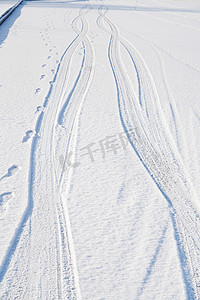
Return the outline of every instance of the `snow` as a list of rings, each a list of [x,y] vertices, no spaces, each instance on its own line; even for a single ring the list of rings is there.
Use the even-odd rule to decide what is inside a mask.
[[[1,0],[0,3],[0,16],[10,8],[15,5],[18,1],[13,0],[11,1],[3,1]]]
[[[200,35],[200,5],[198,0],[148,0],[62,1],[45,0],[41,1],[24,1],[0,27],[0,142],[0,299],[200,299],[200,205],[199,201],[200,187],[199,181],[200,169],[200,113],[199,98],[200,62],[199,57]],[[0,15],[16,1],[0,1]]]

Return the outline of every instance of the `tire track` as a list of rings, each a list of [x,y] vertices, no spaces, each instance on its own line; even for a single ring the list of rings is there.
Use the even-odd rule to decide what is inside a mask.
[[[85,8],[74,21],[74,29],[77,35],[70,45],[66,49],[59,63],[53,79],[50,83],[50,88],[43,105],[44,109],[38,117],[35,128],[35,137],[33,138],[30,157],[29,194],[28,204],[18,228],[17,228],[10,247],[5,255],[3,263],[0,269],[0,281],[8,282],[12,293],[14,288],[16,289],[14,282],[10,280],[10,274],[14,278],[18,277],[20,285],[20,295],[29,299],[34,299],[45,296],[49,299],[54,299],[56,294],[57,299],[81,299],[76,261],[70,224],[66,203],[60,193],[60,187],[55,172],[56,163],[58,160],[55,154],[55,128],[56,127],[60,108],[66,100],[66,94],[71,65],[73,56],[79,44],[84,42],[85,50],[81,70],[80,82],[76,81],[76,86],[80,94],[78,100],[78,93],[74,87],[73,93],[75,93],[77,100],[73,110],[74,116],[71,131],[71,143],[76,141],[77,124],[84,98],[92,78],[92,72],[93,56],[91,51],[91,46],[88,39],[84,37],[88,29],[87,23],[84,15],[87,9]],[[77,23],[80,19],[82,23],[82,29],[79,31]],[[15,266],[20,264],[25,271],[20,271]],[[67,106],[60,113],[65,119],[65,112]],[[24,229],[28,228],[28,232]],[[26,248],[23,248],[26,243]],[[3,291],[8,295],[8,292]]]
[[[106,10],[104,7],[99,10],[100,16],[98,20],[98,24],[103,30],[108,31],[107,27],[105,28],[104,23],[108,26],[111,36],[108,55],[115,80],[117,89],[118,97],[119,110],[121,121],[130,143],[144,166],[170,205],[172,222],[174,226],[175,236],[187,294],[190,299],[192,299],[200,297],[200,290],[198,286],[198,278],[194,275],[195,271],[195,265],[198,266],[200,261],[198,255],[200,248],[200,228],[199,209],[196,195],[183,164],[166,122],[165,117],[160,104],[154,81],[146,63],[134,47],[124,39],[119,36],[117,29],[113,23],[105,16]],[[139,80],[138,84],[141,88],[138,97],[136,96],[122,61],[120,54],[120,44],[126,49],[129,55],[138,76]]]
[[[53,195],[52,200],[55,200],[55,206],[52,210],[57,211],[57,221],[59,234],[57,238],[57,242],[59,239],[60,249],[56,252],[59,252],[59,264],[58,271],[60,274],[60,291],[57,291],[61,298],[76,299],[80,299],[81,295],[79,287],[77,267],[76,266],[76,260],[71,229],[70,221],[66,204],[60,193],[58,182],[55,175],[56,169],[55,170],[57,156],[55,156],[55,138],[56,133],[55,128],[57,124],[57,119],[59,119],[61,124],[63,122],[64,112],[68,105],[65,103],[59,114],[59,110],[65,100],[68,82],[73,56],[79,44],[85,40],[84,37],[87,31],[87,26],[85,26],[85,22],[84,13],[81,8],[79,16],[73,21],[75,25],[80,19],[82,23],[82,31],[75,30],[77,37],[68,48],[62,64],[62,68],[65,72],[60,71],[60,76],[58,75],[56,82],[58,82],[52,90],[51,95],[46,100],[45,107],[48,99],[48,105],[44,120],[44,125],[41,134],[43,136],[42,143],[38,156],[39,157],[45,153],[45,158],[39,164],[45,163],[45,169],[49,163],[49,167],[47,168],[46,177],[51,173],[51,177],[42,184],[43,188],[46,184],[46,192],[49,196],[49,187],[51,187],[51,195]],[[76,87],[81,85],[81,81],[79,84],[79,75],[71,93],[71,98],[76,89]],[[86,59],[84,54],[81,69],[79,73],[83,72],[84,67],[83,63]],[[74,114],[79,108],[79,100],[74,107]],[[85,86],[81,89],[85,90]],[[52,282],[50,278],[48,282]],[[59,102],[54,100],[59,99]],[[63,137],[66,143],[65,136]],[[72,28],[76,29],[76,26]],[[68,97],[67,98],[67,104],[68,102]]]
[[[93,76],[94,55],[91,43],[86,36],[88,29],[88,25],[84,14],[87,12],[87,5],[82,11],[81,9],[79,15],[72,24],[72,28],[81,39],[84,49],[84,54],[81,67],[72,89],[69,94],[65,94],[65,100],[58,114],[57,121],[57,126],[62,132],[62,137],[56,147],[60,149],[60,154],[65,153],[65,157],[67,157],[71,147],[76,149],[78,130],[79,132],[79,119],[84,101]],[[56,184],[59,188],[58,192],[60,199],[59,206],[58,204],[59,218],[64,228],[70,228],[71,226],[66,203],[66,199],[74,171],[70,166],[66,169],[60,172],[60,165],[58,165],[58,154],[55,154],[57,149],[54,149],[54,153],[53,162],[55,170],[57,169],[55,180]],[[63,259],[66,259],[67,255],[66,250],[67,249],[64,245],[65,241],[69,241],[71,244],[71,254],[75,260],[75,254],[71,230],[66,230],[63,232],[68,232],[68,239],[62,239],[63,254]],[[81,21],[82,27],[81,32],[78,28],[78,22]],[[63,271],[63,276],[66,276],[66,269],[64,266]],[[56,145],[55,138],[51,145]],[[75,280],[78,282],[78,273]],[[81,298],[80,291],[78,298]],[[57,137],[55,133],[53,137]]]

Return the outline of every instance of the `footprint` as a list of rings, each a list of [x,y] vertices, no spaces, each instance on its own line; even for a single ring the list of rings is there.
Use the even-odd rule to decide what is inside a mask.
[[[40,89],[41,88],[37,88],[35,91],[35,94],[39,93]]]
[[[1,206],[11,199],[13,197],[13,193],[11,192],[6,192],[8,193],[4,193],[0,195],[0,204]]]
[[[6,213],[8,207],[8,203],[14,195],[14,193],[10,192],[6,192],[8,193],[4,193],[0,195],[0,213],[1,215]]]
[[[42,68],[46,67],[46,64],[44,64],[43,63]]]
[[[11,177],[11,176],[16,174],[18,172],[19,168],[17,165],[15,165],[11,166],[8,170],[7,173],[0,178],[0,181],[4,179],[4,178]]]
[[[51,57],[52,56],[48,56],[47,59],[50,59]]]
[[[11,166],[8,170],[7,177],[13,176],[14,175],[18,172],[19,168],[17,165],[15,165]]]
[[[35,133],[31,130],[29,130],[26,132],[26,136],[23,137],[22,143],[24,143],[28,141],[34,134]]]
[[[51,69],[51,71],[54,75],[55,70],[56,69]]]
[[[46,75],[42,74],[44,75],[41,75],[40,80],[44,79]]]
[[[41,106],[37,106],[37,109],[35,113],[43,111],[43,107]]]

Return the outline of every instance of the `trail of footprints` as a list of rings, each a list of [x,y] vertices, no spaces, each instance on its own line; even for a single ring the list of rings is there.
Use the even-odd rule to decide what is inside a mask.
[[[42,64],[41,68],[43,70],[47,67],[50,62],[52,58],[52,54],[57,50],[55,44],[54,46],[48,31],[51,30],[55,29],[55,25],[51,22],[49,22],[46,18],[46,28],[44,32],[41,31],[40,34],[43,42],[45,46],[49,48],[49,53],[46,59],[46,62]],[[9,203],[14,196],[14,193],[9,191],[10,192],[5,192],[1,194],[0,195],[0,221],[2,218],[6,213],[8,209],[9,205]],[[8,167],[7,173],[0,178],[0,181],[15,175],[18,171],[20,168],[16,165],[12,165],[9,169]],[[27,142],[34,136],[35,132],[32,130],[28,130],[22,139],[22,143],[26,143]],[[42,112],[44,108],[43,106],[37,106],[35,113],[36,114]],[[55,63],[58,64],[59,62],[59,53],[55,52]],[[40,75],[40,80],[44,80],[47,76],[49,74],[44,74],[44,72],[42,72],[41,77]],[[41,90],[41,87],[37,87],[35,91],[35,94],[39,94]],[[51,74],[55,74],[55,70],[53,67],[51,70]]]
[[[53,43],[49,34],[49,30],[54,30],[56,26],[52,23],[54,22],[49,22],[46,17],[45,23],[46,21],[46,28],[43,33],[41,30],[40,34],[43,42],[45,46],[49,48],[48,53],[49,51],[49,53],[46,59],[46,62],[42,64],[41,68],[43,70],[47,67],[50,62],[52,58],[53,53],[55,52],[54,57],[55,55],[55,63],[58,64],[59,62],[59,54],[60,53],[56,52],[56,47]],[[9,191],[10,192],[5,192],[0,194],[0,220],[2,220],[2,218],[7,212],[9,205],[9,203],[14,196],[14,193]],[[9,169],[8,167],[7,173],[0,178],[0,182],[1,181],[12,176],[13,176],[19,171],[20,167],[16,165],[12,165]],[[28,130],[22,139],[22,143],[26,143],[27,142],[34,136],[35,132],[32,130]],[[42,106],[37,106],[37,108],[35,112],[35,114],[40,112],[43,111],[44,107]],[[40,80],[44,80],[47,76],[49,74],[44,74],[44,72],[42,72],[41,77],[40,75]],[[35,91],[35,94],[39,94],[41,90],[41,87],[37,87]],[[53,67],[51,70],[51,74],[55,74],[55,70]]]
[[[93,33],[89,34],[89,36],[92,44],[93,43],[94,43],[96,38],[100,35],[96,33]]]
[[[0,195],[0,221],[2,218],[7,212],[10,200],[14,197],[14,193],[12,192],[5,192],[1,194]],[[8,178],[15,175],[18,171],[20,169],[19,166],[16,165],[12,165],[9,169],[8,167],[7,173],[0,178],[0,181],[6,178]]]
[[[42,64],[41,68],[44,70],[50,63],[52,64],[51,60],[52,58],[52,56],[54,53],[55,63],[58,64],[59,60],[57,59],[60,53],[56,52],[56,47],[53,43],[50,34],[49,36],[49,31],[55,29],[55,26],[53,22],[48,20],[49,15],[47,15],[44,19],[44,20],[46,24],[46,28],[44,31],[40,31],[40,35],[44,45],[49,48],[48,50],[49,54],[46,59],[46,62]],[[43,80],[48,77],[48,74],[46,74],[43,71],[40,77],[40,80]],[[35,94],[39,94],[41,91],[41,87],[37,87],[35,91]],[[53,74],[55,73],[55,69],[53,67],[51,70],[51,74]]]
[[[49,54],[46,59],[46,62],[45,62],[41,65],[42,73],[40,76],[40,80],[43,81],[47,78],[49,74],[45,74],[45,72],[44,72],[48,65],[50,64],[54,65],[59,63],[59,59],[58,58],[59,54],[58,52],[53,53],[56,49],[56,47],[53,43],[51,38],[49,34],[49,30],[54,30],[55,28],[55,26],[52,21],[51,23],[48,19],[49,15],[47,15],[44,20],[46,24],[46,28],[44,31],[40,31],[40,35],[44,45],[49,48],[48,50]],[[32,130],[28,130],[22,139],[22,143],[26,143],[27,142],[34,136],[35,132]],[[43,111],[44,107],[42,106],[37,106],[35,113],[36,114],[37,114]],[[42,89],[41,87],[37,87],[35,90],[35,95],[40,93]],[[53,54],[54,53],[55,63],[51,61],[52,57],[51,54]],[[52,76],[55,72],[55,68],[53,67],[52,67],[51,72]]]

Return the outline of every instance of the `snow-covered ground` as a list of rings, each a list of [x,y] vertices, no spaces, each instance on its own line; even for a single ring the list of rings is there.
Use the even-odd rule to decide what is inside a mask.
[[[9,1],[1,0],[0,1],[0,16],[10,8],[14,6],[18,1],[16,0]]]
[[[0,27],[0,241],[0,299],[146,299],[200,299],[200,107],[199,103],[200,91],[200,0],[138,0],[70,1],[36,0],[23,2]],[[0,1],[0,15],[15,2]]]

